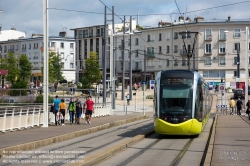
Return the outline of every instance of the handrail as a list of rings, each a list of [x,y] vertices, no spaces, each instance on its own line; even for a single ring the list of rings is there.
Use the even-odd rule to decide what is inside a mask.
[[[38,126],[43,125],[44,112],[43,107],[42,105],[33,105],[31,106],[16,106],[4,107],[0,107],[0,132],[12,131],[25,129],[32,128]],[[94,108],[94,112],[92,116],[93,117],[101,117],[109,115],[111,115],[111,106],[112,105],[109,104],[105,105],[95,105]],[[49,121],[50,123],[54,123],[55,117],[54,119],[54,114],[48,111],[49,117]],[[69,120],[69,114],[65,114],[65,120]],[[81,118],[85,118],[85,114],[83,113]]]

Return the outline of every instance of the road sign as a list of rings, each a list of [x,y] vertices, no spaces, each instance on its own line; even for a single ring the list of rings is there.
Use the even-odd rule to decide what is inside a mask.
[[[220,92],[224,92],[225,90],[225,83],[219,83],[219,90]]]

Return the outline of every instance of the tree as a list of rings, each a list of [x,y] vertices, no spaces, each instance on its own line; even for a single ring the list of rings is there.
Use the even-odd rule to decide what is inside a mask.
[[[22,54],[19,59],[19,65],[20,75],[19,75],[21,80],[26,81],[27,81],[28,84],[28,82],[32,73],[32,65],[28,59],[28,57],[26,55]]]
[[[4,69],[8,70],[8,75],[6,75],[6,80],[11,82],[12,86],[17,79],[18,79],[20,72],[18,68],[18,60],[15,56],[14,53],[10,52],[8,52],[8,58],[7,56],[6,61],[2,62],[4,63],[3,66]]]
[[[60,80],[64,80],[64,76],[63,78],[61,69],[63,68],[63,63],[61,61],[60,55],[55,53],[56,52],[49,52],[49,60],[48,60],[49,62],[48,67],[49,77],[49,81],[52,82],[56,82]],[[43,68],[42,66],[41,71],[43,74]]]
[[[143,27],[139,25],[136,25],[136,30],[143,30]]]
[[[82,88],[90,88],[94,82],[99,82],[101,78],[101,73],[99,65],[99,62],[97,57],[97,53],[95,52],[90,52],[90,57],[86,59],[85,65],[85,69],[83,75],[84,76],[80,79],[82,84]]]

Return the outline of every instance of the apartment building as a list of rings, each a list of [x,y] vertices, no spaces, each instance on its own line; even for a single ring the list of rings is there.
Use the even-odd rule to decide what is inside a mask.
[[[76,61],[75,59],[76,67],[76,78],[77,82],[79,81],[83,74],[85,66],[85,62],[88,57],[89,59],[90,53],[91,52],[96,52],[98,57],[99,62],[100,70],[103,70],[103,64],[102,64],[104,52],[103,53],[104,47],[104,41],[106,41],[106,57],[107,67],[106,69],[107,73],[106,78],[109,79],[110,65],[109,60],[110,62],[110,52],[109,54],[110,46],[109,48],[110,42],[110,38],[112,27],[109,23],[106,27],[107,33],[106,31],[107,37],[105,40],[104,35],[104,25],[99,25],[93,26],[70,29],[74,31],[74,35],[76,42]],[[119,23],[114,25],[115,34],[116,33],[121,32],[123,27],[123,23]],[[136,29],[136,20],[132,20],[132,30]],[[129,31],[129,23],[125,23],[125,31]]]
[[[132,45],[132,50],[139,50],[138,58],[140,63],[136,64],[137,60],[136,53],[133,57],[133,69],[140,69],[143,76],[144,69],[146,71],[147,81],[154,78],[155,74],[160,70],[173,69],[188,69],[195,70],[205,77],[208,82],[214,82],[214,84],[218,84],[221,80],[222,76],[225,81],[227,87],[235,88],[244,86],[245,72],[244,64],[245,58],[245,53],[247,50],[248,56],[248,62],[250,52],[249,50],[250,44],[247,42],[248,48],[245,47],[246,39],[246,33],[245,31],[246,27],[250,27],[250,19],[240,20],[234,20],[229,17],[223,20],[219,20],[215,19],[206,21],[203,17],[196,17],[193,21],[189,18],[184,19],[185,18],[181,16],[178,21],[171,23],[163,22],[159,22],[158,27],[143,29],[141,35],[133,35]],[[236,84],[237,70],[237,43],[240,43],[240,85]],[[188,62],[188,56],[190,56],[192,52],[193,49],[193,55]],[[117,57],[119,60],[122,54],[117,53]],[[146,63],[146,68],[142,64],[145,59]],[[134,43],[137,41],[140,42],[138,46]],[[128,41],[128,37],[126,37],[125,41]],[[142,58],[144,53],[146,58]],[[186,48],[183,46],[185,41]],[[119,43],[120,39],[117,40]]]
[[[42,72],[41,71],[43,64],[44,57],[43,52],[43,35],[39,34],[33,34],[31,38],[22,38],[4,41],[0,42],[0,48],[2,49],[1,54],[1,58],[6,58],[8,53],[8,52],[12,52],[17,56],[24,54],[27,56],[33,67],[32,70],[32,74],[31,81],[35,82],[39,80],[41,81]],[[50,36],[48,46],[49,52],[54,52],[60,54],[60,56],[62,60],[63,65],[62,74],[65,78],[67,81],[71,81],[75,82],[75,39],[71,37],[67,37],[65,32],[61,32],[60,31],[59,36]]]

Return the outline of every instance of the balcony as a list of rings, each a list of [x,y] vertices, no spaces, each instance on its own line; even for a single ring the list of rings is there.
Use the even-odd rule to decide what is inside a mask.
[[[55,47],[49,47],[48,50],[51,51],[56,51]]]
[[[205,49],[205,52],[203,52],[207,55],[211,55],[212,53],[212,49]]]
[[[205,35],[205,39],[203,40],[210,41],[212,40],[212,35]]]
[[[26,48],[22,48],[22,52],[26,52]]]
[[[89,37],[93,37],[93,33],[89,33]]]
[[[100,37],[100,33],[96,33],[96,37]]]
[[[219,40],[221,41],[225,41],[226,39],[226,35],[225,34],[223,35],[219,35]]]
[[[178,53],[178,50],[176,49],[172,52],[177,53]]]
[[[154,40],[152,39],[148,39],[147,42],[154,42]]]

